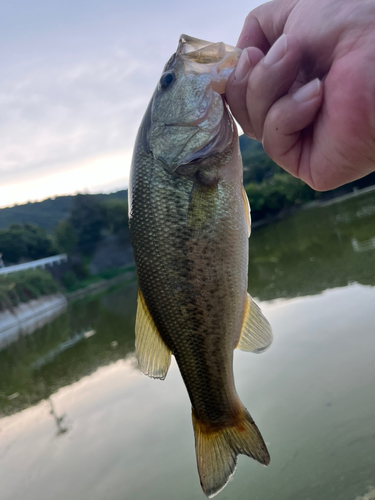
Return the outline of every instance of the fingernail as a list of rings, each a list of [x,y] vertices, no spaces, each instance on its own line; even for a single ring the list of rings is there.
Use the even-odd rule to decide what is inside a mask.
[[[243,79],[249,71],[251,69],[251,65],[246,49],[244,49],[240,57],[235,70],[235,79],[239,81]]]
[[[277,40],[266,55],[264,59],[264,64],[271,65],[272,65],[278,62],[285,56],[287,49],[287,39],[285,34],[284,34]]]
[[[310,100],[318,96],[320,92],[321,88],[321,82],[317,77],[316,79],[310,82],[292,94],[293,99],[298,102],[305,102]]]

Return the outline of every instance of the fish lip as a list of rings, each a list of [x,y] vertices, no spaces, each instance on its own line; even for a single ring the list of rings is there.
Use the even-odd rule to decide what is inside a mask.
[[[196,38],[185,34],[181,34],[179,38],[179,43],[176,52],[176,54],[185,54],[199,50],[209,45],[212,45],[212,42],[201,39]],[[189,47],[188,46],[192,47],[192,50],[185,50]]]

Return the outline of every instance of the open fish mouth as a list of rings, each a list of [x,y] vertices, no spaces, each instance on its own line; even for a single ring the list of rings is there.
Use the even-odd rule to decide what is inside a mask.
[[[161,160],[170,172],[175,172],[178,167],[223,151],[230,144],[233,132],[232,119],[226,105],[224,95],[226,83],[231,73],[236,66],[241,53],[241,50],[221,42],[213,43],[185,35],[181,35],[177,49],[166,65],[154,95],[151,111],[151,125],[148,137],[149,148],[152,152],[155,159]]]
[[[179,43],[176,53],[182,56],[185,66],[186,73],[191,72],[197,74],[205,73],[210,74],[212,89],[219,94],[224,94],[227,79],[237,64],[242,50],[221,42],[214,43],[188,36],[184,34],[180,36]]]

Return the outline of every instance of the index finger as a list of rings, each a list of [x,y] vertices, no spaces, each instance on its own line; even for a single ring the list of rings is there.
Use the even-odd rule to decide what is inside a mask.
[[[270,44],[267,38],[260,25],[258,18],[251,11],[246,18],[240,35],[236,46],[242,49],[249,47],[256,47],[262,51],[263,53],[267,53],[270,47]]]
[[[267,53],[269,49],[284,32],[284,27],[291,12],[299,0],[273,0],[261,5],[250,12],[246,18],[238,41],[237,46],[242,49],[250,46],[254,46],[260,49],[263,53]]]

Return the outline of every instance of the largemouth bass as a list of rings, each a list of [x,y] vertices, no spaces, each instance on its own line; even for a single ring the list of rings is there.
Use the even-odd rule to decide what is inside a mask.
[[[132,165],[129,193],[129,223],[139,285],[136,325],[136,352],[142,372],[154,378],[165,379],[173,353],[177,362],[191,401],[198,471],[204,493],[211,498],[224,487],[235,470],[238,454],[245,454],[265,465],[269,463],[269,454],[258,428],[236,393],[233,374],[233,350],[237,347],[246,351],[263,352],[272,342],[271,327],[247,292],[248,240],[250,233],[250,212],[247,197],[242,184],[243,170],[236,127],[222,95],[228,77],[238,62],[240,50],[221,43],[214,44],[182,35],[177,50],[166,65],[143,120],[137,137]]]

